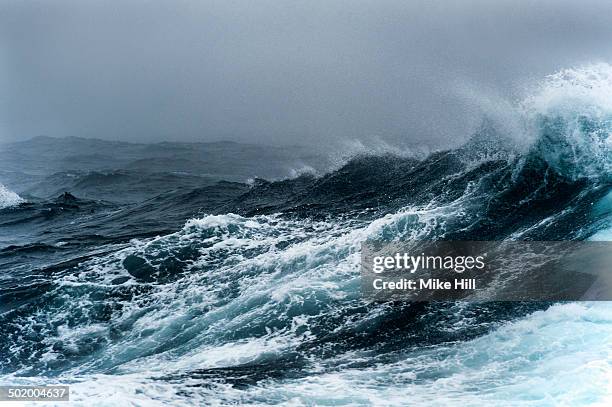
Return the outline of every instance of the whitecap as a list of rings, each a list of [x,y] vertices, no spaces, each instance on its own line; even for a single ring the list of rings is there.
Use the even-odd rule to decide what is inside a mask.
[[[6,188],[4,185],[0,184],[0,209],[1,209],[17,205],[25,201],[19,196],[19,195],[12,191]]]

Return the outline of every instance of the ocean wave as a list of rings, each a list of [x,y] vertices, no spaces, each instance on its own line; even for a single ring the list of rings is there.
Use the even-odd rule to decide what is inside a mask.
[[[200,215],[189,220],[178,231],[153,238],[135,239],[115,251],[82,259],[56,271],[51,280],[15,289],[24,300],[0,314],[0,369],[4,378],[30,383],[70,381],[76,403],[91,404],[88,394],[109,395],[98,404],[155,402],[171,404],[330,404],[363,405],[382,403],[401,404],[409,398],[417,403],[514,404],[591,404],[609,401],[612,325],[607,304],[425,304],[369,303],[360,296],[359,267],[361,244],[369,240],[577,240],[606,238],[611,222],[608,140],[611,133],[607,100],[600,95],[609,89],[608,65],[563,72],[546,80],[537,94],[523,102],[525,134],[532,142],[519,148],[490,122],[463,147],[418,158],[388,154],[356,157],[327,175],[299,174],[293,179],[270,182],[259,180],[222,203],[225,213]],[[187,201],[211,193],[209,189],[180,196]],[[16,298],[10,288],[2,292],[3,298]]]
[[[609,180],[612,175],[612,104],[610,97],[612,90],[612,65],[601,63],[573,69],[566,69],[548,77],[540,84],[534,92],[521,103],[521,109],[532,129],[527,128],[527,134],[533,133],[534,148],[557,171],[573,179],[579,179],[584,177]]]
[[[19,195],[12,191],[6,188],[4,185],[0,184],[0,209],[6,208],[20,204],[24,201]]]

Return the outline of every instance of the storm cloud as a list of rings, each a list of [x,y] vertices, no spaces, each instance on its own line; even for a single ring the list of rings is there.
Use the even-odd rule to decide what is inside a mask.
[[[480,98],[465,96],[484,94],[502,98],[518,98],[528,84],[561,68],[612,59],[612,2],[606,1],[341,1],[337,0],[275,1],[36,1],[4,0],[0,5],[0,141],[19,140],[39,135],[91,137],[133,141],[185,140],[192,141],[232,140],[278,144],[322,144],[329,140],[358,139],[381,139],[393,143],[422,142],[437,144],[464,139],[483,117]]]

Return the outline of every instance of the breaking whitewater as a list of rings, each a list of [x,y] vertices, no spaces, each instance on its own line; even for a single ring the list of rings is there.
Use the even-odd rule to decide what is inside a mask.
[[[553,74],[529,97],[498,120],[491,118],[465,146],[416,159],[389,155],[356,157],[335,171],[319,177],[307,174],[278,182],[257,181],[248,186],[229,183],[161,197],[129,209],[65,196],[62,201],[24,202],[3,188],[0,224],[7,243],[0,253],[0,381],[4,384],[70,384],[72,403],[83,406],[242,404],[267,405],[610,405],[612,401],[612,305],[608,303],[370,303],[360,296],[360,245],[367,240],[608,240],[612,235],[612,67],[603,64]],[[206,213],[187,221],[179,231],[162,233],[164,220],[191,206],[206,207]],[[49,231],[44,240],[31,237],[42,228]],[[58,214],[41,219],[40,213]]]

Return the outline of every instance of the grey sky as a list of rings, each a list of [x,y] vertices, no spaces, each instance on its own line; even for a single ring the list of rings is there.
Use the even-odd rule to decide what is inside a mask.
[[[461,140],[482,117],[478,98],[465,97],[465,90],[511,98],[527,83],[561,68],[596,61],[608,61],[612,56],[612,1],[399,1],[381,0],[359,1],[314,0],[302,1],[161,1],[61,1],[3,0],[0,4],[0,141],[23,139],[37,135],[94,137],[136,141],[182,140],[203,141],[224,139],[281,144],[287,143],[320,144],[326,140],[383,138],[392,142]]]

